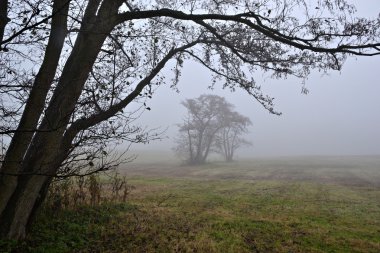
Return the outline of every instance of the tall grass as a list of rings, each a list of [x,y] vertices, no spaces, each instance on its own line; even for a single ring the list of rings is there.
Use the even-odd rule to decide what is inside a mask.
[[[55,210],[68,209],[87,205],[94,206],[100,205],[104,203],[118,203],[126,202],[128,196],[133,187],[127,183],[127,179],[126,176],[121,176],[118,172],[104,175],[95,175],[95,174],[85,177],[72,177],[55,181],[52,184],[49,190],[45,203],[45,207]]]

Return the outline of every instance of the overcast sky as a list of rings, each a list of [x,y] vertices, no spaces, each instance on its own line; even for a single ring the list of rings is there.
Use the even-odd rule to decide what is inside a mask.
[[[240,89],[233,93],[228,90],[223,90],[217,84],[213,91],[206,88],[211,82],[211,75],[206,69],[192,62],[185,64],[179,84],[179,94],[169,88],[170,84],[160,87],[149,102],[149,106],[153,110],[144,112],[138,123],[145,126],[168,128],[166,134],[169,138],[146,145],[135,145],[132,149],[165,150],[170,151],[173,146],[172,138],[177,134],[176,124],[181,122],[185,109],[179,103],[185,99],[197,97],[202,94],[215,94],[223,96],[231,103],[235,105],[235,109],[252,120],[253,124],[247,137],[254,145],[242,152],[241,156],[277,156],[300,155],[367,155],[380,154],[380,57],[349,58],[341,72],[332,72],[323,76],[319,73],[313,73],[306,82],[306,86],[311,92],[307,95],[301,94],[302,82],[298,79],[276,80],[254,76],[257,83],[261,85],[265,93],[275,98],[276,110],[283,112],[281,116],[272,115],[250,96]],[[380,11],[380,0],[364,0],[362,1],[351,1],[357,5],[359,14],[368,17],[376,17]]]

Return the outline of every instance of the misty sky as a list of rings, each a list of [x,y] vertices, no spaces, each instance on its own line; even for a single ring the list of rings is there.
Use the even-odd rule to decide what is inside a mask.
[[[330,72],[328,76],[317,72],[312,74],[306,82],[306,86],[311,92],[307,95],[301,94],[302,80],[293,78],[285,80],[276,80],[253,74],[255,79],[262,88],[265,94],[275,97],[276,110],[283,112],[281,116],[272,115],[251,97],[242,90],[232,93],[228,90],[222,90],[221,84],[215,86],[214,90],[206,89],[211,82],[211,75],[204,67],[192,62],[185,64],[179,84],[180,94],[169,88],[170,84],[159,87],[148,105],[153,110],[144,112],[138,123],[145,126],[168,128],[166,134],[169,138],[146,145],[135,145],[131,150],[165,150],[170,151],[173,146],[172,138],[177,134],[176,124],[181,122],[185,109],[179,103],[185,99],[197,97],[202,94],[216,94],[225,97],[230,103],[234,104],[237,111],[251,119],[253,124],[247,137],[254,145],[242,152],[241,156],[316,155],[367,155],[380,154],[380,56],[374,57],[349,58],[343,68],[341,72]],[[357,5],[359,15],[367,17],[376,17],[380,11],[380,0],[366,0],[364,1],[351,1]]]

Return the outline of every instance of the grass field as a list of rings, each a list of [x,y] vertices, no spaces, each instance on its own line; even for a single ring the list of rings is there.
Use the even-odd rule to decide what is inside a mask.
[[[214,163],[199,167],[180,166],[172,162],[137,161],[120,171],[128,176],[129,184],[135,186],[126,203],[103,204],[95,207],[83,207],[72,210],[62,210],[58,212],[45,211],[37,220],[30,237],[24,243],[1,242],[0,246],[9,251],[30,252],[376,252],[380,252],[380,157],[309,157],[248,160],[229,164],[223,163]]]

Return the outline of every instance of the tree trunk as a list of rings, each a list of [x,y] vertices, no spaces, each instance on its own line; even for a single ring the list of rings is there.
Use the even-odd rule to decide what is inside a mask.
[[[41,176],[35,175],[33,176],[24,176],[19,178],[19,182],[5,210],[2,214],[0,218],[0,233],[1,237],[5,237],[13,239],[19,239],[24,238],[26,234],[27,228],[30,223],[31,214],[35,212],[35,208],[37,208],[36,203],[42,202],[40,193],[43,187],[49,180],[49,176]]]
[[[230,153],[228,156],[227,154],[226,161],[227,162],[230,163],[228,162],[233,162],[233,157]]]
[[[8,15],[8,0],[0,0],[0,42],[4,41],[3,40],[4,33],[5,29],[5,27],[10,20],[9,19],[7,15]]]
[[[29,224],[31,223],[31,218],[42,202],[52,177],[56,172],[59,167],[56,160],[57,157],[65,158],[62,147],[63,135],[67,127],[69,120],[86,81],[103,43],[115,24],[110,18],[117,12],[118,8],[117,1],[105,1],[98,11],[95,20],[93,19],[87,24],[86,22],[82,23],[82,28],[83,32],[79,33],[71,54],[64,67],[58,84],[43,118],[41,124],[27,148],[26,153],[23,157],[21,167],[18,171],[21,175],[15,176],[13,181],[5,180],[1,188],[10,195],[0,199],[0,206],[4,207],[0,211],[0,237],[5,237],[13,239],[20,239],[24,238]],[[97,8],[92,8],[89,3],[87,7],[84,20],[88,18],[89,12],[96,13]]]
[[[68,7],[69,4],[67,0],[55,0],[52,12],[56,14],[52,17],[52,25],[48,43],[45,51],[45,55],[42,64],[34,82],[33,87],[27,101],[20,121],[16,132],[11,141],[2,165],[0,172],[4,173],[0,177],[0,215],[4,209],[7,202],[16,188],[17,184],[17,173],[19,173],[23,158],[29,146],[31,140],[37,127],[38,121],[44,108],[46,97],[51,86],[57,68],[65,37],[66,32]]]
[[[24,162],[21,170],[23,174],[17,177],[17,185],[11,197],[7,202],[3,211],[0,216],[0,233],[1,237],[5,237],[13,239],[21,239],[25,237],[27,228],[30,223],[32,215],[39,206],[42,201],[44,187],[48,186],[57,168],[57,163],[54,162],[60,150],[60,143],[59,136],[63,131],[53,131],[51,132],[41,132],[37,133],[24,159]]]
[[[5,210],[0,217],[0,237],[4,237],[14,239],[20,239],[24,238],[44,200],[47,194],[48,190],[54,176],[48,175],[58,171],[60,164],[64,161],[70,146],[64,145],[55,155],[50,164],[50,169],[44,172],[47,175],[27,175],[19,176],[17,186]],[[29,161],[33,164],[39,163],[39,161]]]

